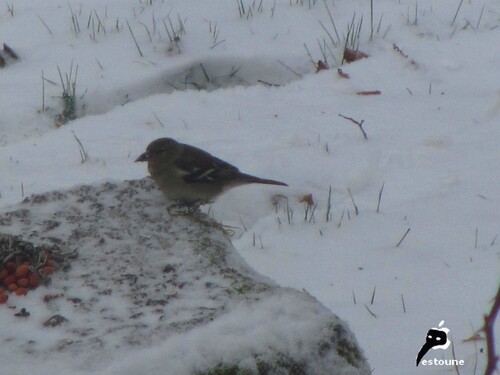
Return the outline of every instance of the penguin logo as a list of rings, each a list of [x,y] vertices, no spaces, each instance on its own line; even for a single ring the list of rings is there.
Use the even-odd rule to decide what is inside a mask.
[[[437,329],[436,327],[432,328],[427,332],[426,341],[420,350],[417,356],[416,361],[417,368],[421,360],[427,352],[431,349],[447,349],[451,343],[448,337],[448,332],[451,331],[447,328],[443,327],[444,323],[443,319],[439,324]]]

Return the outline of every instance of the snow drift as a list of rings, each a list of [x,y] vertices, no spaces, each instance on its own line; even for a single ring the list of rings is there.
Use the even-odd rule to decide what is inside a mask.
[[[19,368],[61,372],[89,371],[110,374],[208,374],[215,370],[265,374],[370,374],[368,365],[352,334],[344,323],[307,293],[281,287],[252,270],[233,248],[225,229],[204,214],[173,216],[168,213],[161,194],[149,179],[76,187],[70,190],[31,196],[18,205],[3,209],[0,218],[0,232],[19,235],[35,244],[53,244],[78,253],[69,270],[55,273],[51,284],[32,291],[27,297],[10,297],[9,308],[1,308],[2,319],[13,323],[0,333],[4,348],[0,360]],[[56,327],[44,327],[43,322],[56,314],[66,319]],[[22,307],[31,315],[20,320],[13,314]],[[55,363],[63,357],[73,360]]]

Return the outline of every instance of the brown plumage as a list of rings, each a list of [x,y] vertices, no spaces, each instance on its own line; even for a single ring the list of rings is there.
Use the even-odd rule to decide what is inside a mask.
[[[288,184],[278,181],[261,178],[240,172],[238,168],[216,157],[205,151],[190,145],[180,143],[170,138],[160,138],[150,143],[147,147],[146,151],[137,158],[136,162],[148,162],[148,171],[160,189],[170,201],[183,205],[196,205],[210,202],[220,194],[231,188],[246,184],[255,183],[284,186]]]

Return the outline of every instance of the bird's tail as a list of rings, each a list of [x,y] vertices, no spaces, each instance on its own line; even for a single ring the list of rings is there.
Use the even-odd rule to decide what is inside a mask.
[[[285,186],[289,186],[286,183],[274,180],[269,179],[265,179],[250,175],[245,174],[241,174],[242,180],[245,183],[255,183],[272,185]]]

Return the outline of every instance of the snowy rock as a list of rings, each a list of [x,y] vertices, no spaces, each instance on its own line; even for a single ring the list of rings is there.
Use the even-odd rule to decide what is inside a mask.
[[[202,214],[173,216],[168,213],[163,197],[149,179],[107,184],[95,186],[79,186],[69,190],[31,196],[22,203],[0,211],[0,233],[18,235],[35,244],[57,245],[78,254],[67,271],[55,272],[50,285],[37,288],[26,296],[9,299],[11,309],[2,306],[0,313],[7,322],[16,309],[25,308],[31,315],[21,321],[12,319],[13,324],[0,332],[3,351],[0,362],[9,357],[9,363],[17,369],[43,369],[50,366],[51,373],[85,372],[119,374],[370,374],[369,367],[354,337],[345,324],[306,292],[281,287],[253,271],[233,248],[225,228]],[[54,316],[64,316],[64,324],[48,328],[42,323]]]

